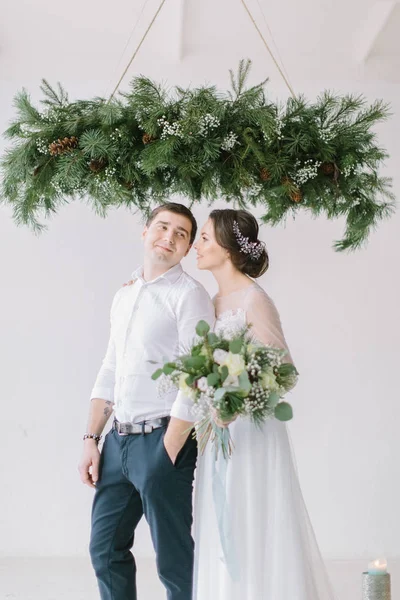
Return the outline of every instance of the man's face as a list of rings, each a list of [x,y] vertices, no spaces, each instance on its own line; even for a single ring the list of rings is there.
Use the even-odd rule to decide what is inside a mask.
[[[146,259],[151,261],[152,264],[157,264],[165,266],[167,270],[177,264],[188,254],[190,247],[191,221],[186,217],[166,210],[158,213],[150,224],[151,225],[145,227],[142,236],[144,243],[144,251]]]

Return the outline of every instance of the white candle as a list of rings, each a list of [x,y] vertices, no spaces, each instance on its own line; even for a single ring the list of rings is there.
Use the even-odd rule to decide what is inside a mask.
[[[373,561],[368,564],[368,574],[373,575],[386,574],[387,572],[387,562],[385,558],[380,558]]]

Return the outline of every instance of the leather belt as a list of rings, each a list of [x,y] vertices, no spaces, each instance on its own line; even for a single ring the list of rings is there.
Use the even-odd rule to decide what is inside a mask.
[[[141,434],[150,433],[154,430],[164,426],[168,424],[170,417],[168,416],[155,419],[151,419],[137,423],[125,422],[120,422],[116,419],[114,419],[113,428],[117,430],[118,433],[123,434]]]

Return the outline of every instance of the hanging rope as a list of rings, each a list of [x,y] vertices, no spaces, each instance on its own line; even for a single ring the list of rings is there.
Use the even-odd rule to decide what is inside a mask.
[[[255,20],[252,14],[249,9],[245,0],[241,0],[241,1],[253,24],[261,38],[266,48],[274,62],[278,70],[289,90],[294,99],[296,97],[294,91],[285,74],[280,66],[268,44],[264,37]]]
[[[120,55],[112,76],[110,79],[104,96],[107,96],[110,90],[112,82],[116,76],[123,58],[137,28],[145,10],[149,1],[150,0],[144,0],[143,4],[134,26],[125,45],[125,46]]]
[[[256,0],[259,7],[261,14],[262,14],[264,23],[275,48],[276,54],[279,59],[282,69],[290,85],[292,85],[287,71],[284,64],[283,60],[279,51],[278,45],[276,43],[271,29],[267,21],[262,4],[260,0]]]
[[[160,12],[162,8],[166,1],[167,0],[162,0],[154,16],[142,38],[140,42],[130,60],[113,91],[108,100],[108,104],[111,101],[117,91],[127,72],[132,63],[139,51],[143,43],[149,32]]]
[[[284,71],[283,62],[281,67],[258,26],[245,0],[241,0],[242,3],[248,15],[272,59],[294,99],[296,96],[287,76]],[[131,58],[109,98],[108,103],[111,101],[118,89],[130,67],[137,55],[142,45],[166,1],[167,0],[162,0],[156,12]],[[264,13],[261,9],[265,21],[266,21]],[[130,37],[132,37],[133,31]]]

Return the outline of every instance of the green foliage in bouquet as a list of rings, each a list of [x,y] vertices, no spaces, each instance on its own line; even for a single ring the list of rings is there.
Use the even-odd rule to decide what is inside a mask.
[[[290,403],[282,401],[282,397],[296,384],[298,373],[293,365],[283,361],[287,351],[251,342],[248,326],[232,339],[227,339],[210,331],[209,325],[204,321],[200,321],[195,329],[200,341],[193,346],[188,354],[184,355],[156,370],[152,377],[156,380],[162,376],[178,387],[184,394],[193,399],[198,418],[195,431],[202,451],[211,438],[217,450],[221,449],[225,457],[231,455],[232,449],[228,430],[217,425],[214,418],[228,422],[240,416],[248,416],[255,424],[260,425],[268,418],[274,417],[282,421],[291,420],[293,413]]]
[[[231,72],[232,92],[221,93],[214,87],[168,90],[145,77],[134,78],[129,91],[109,101],[101,98],[71,102],[60,84],[56,90],[44,80],[41,88],[44,96],[42,109],[35,108],[25,89],[16,96],[17,117],[5,133],[12,143],[2,160],[3,179],[2,200],[13,207],[15,222],[29,225],[38,231],[42,228],[41,219],[54,213],[65,203],[76,198],[90,202],[97,213],[105,215],[110,207],[129,206],[147,215],[151,207],[177,194],[183,195],[191,203],[205,201],[210,205],[218,198],[246,209],[260,205],[265,211],[262,220],[272,225],[282,222],[288,216],[305,210],[316,216],[323,214],[329,219],[345,216],[346,226],[344,238],[335,244],[336,250],[357,249],[381,219],[391,214],[394,205],[390,179],[378,175],[378,169],[387,154],[377,143],[372,127],[388,117],[388,107],[379,100],[368,106],[363,96],[338,96],[326,91],[312,104],[301,97],[289,99],[285,105],[280,106],[266,99],[265,82],[246,88],[250,62],[241,61],[237,75]]]

